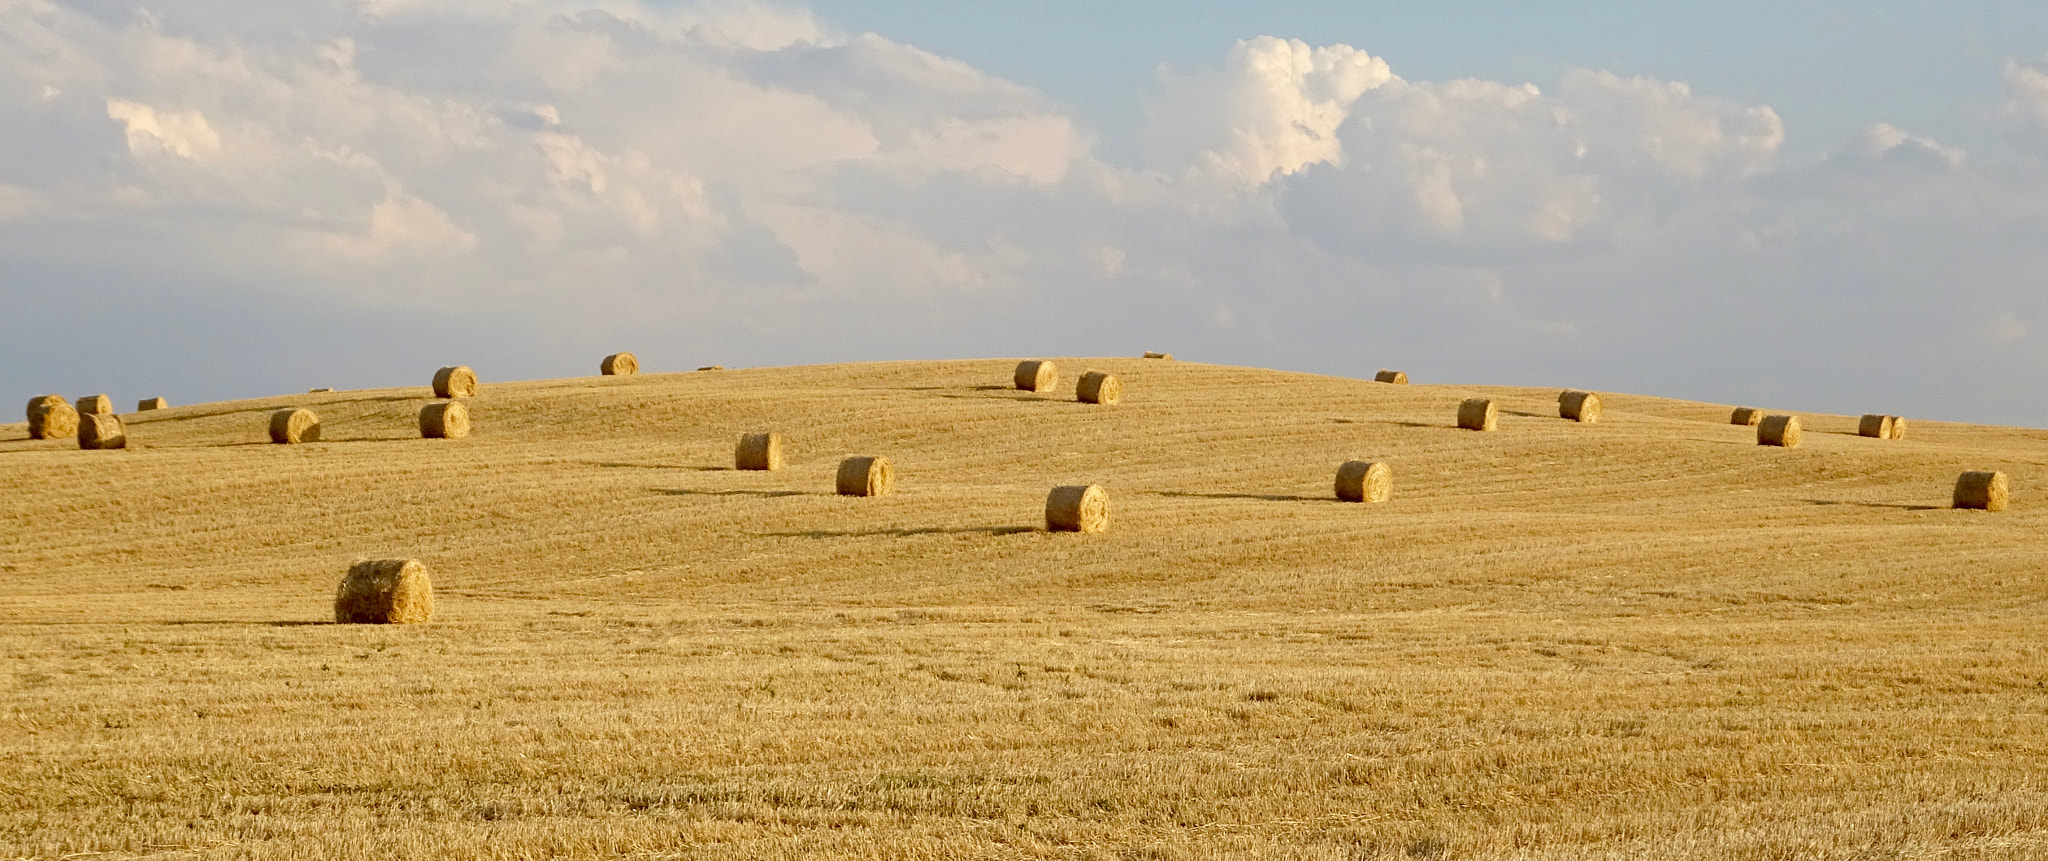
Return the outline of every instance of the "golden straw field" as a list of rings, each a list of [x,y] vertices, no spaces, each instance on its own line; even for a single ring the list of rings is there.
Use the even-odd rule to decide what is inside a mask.
[[[1559,420],[1556,389],[1410,385],[1163,360],[1059,357],[1060,385],[1036,394],[1011,387],[1016,360],[879,363],[504,382],[483,375],[468,439],[420,439],[429,367],[415,388],[303,394],[127,414],[130,449],[82,452],[72,440],[31,441],[19,420],[0,434],[0,858],[996,858],[1121,859],[2048,858],[2048,432],[1944,423],[1916,415],[1904,440],[1857,437],[1857,417],[1803,413],[1799,448],[1765,448],[1721,406],[1607,392],[1597,425]],[[331,625],[335,588],[354,560],[408,557],[431,569],[438,615],[424,626]],[[1090,536],[1044,531],[1047,491],[1091,482],[1109,491],[1110,531]],[[1332,479],[1347,459],[1391,464],[1393,499],[1374,505],[1336,502]],[[1960,472],[1995,469],[2011,476],[2012,509],[1995,513],[1947,507]],[[833,493],[838,462],[856,454],[889,458],[896,492],[866,499]],[[734,443],[755,430],[780,432],[786,469],[735,471]],[[269,416],[291,405],[319,414],[320,442],[270,445]],[[1090,367],[1122,378],[1120,405],[1077,404],[1074,379]],[[1461,400],[1495,398],[1498,431],[1458,430]]]

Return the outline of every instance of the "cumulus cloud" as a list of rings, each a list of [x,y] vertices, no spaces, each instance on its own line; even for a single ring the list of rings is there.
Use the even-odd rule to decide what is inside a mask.
[[[1341,161],[1343,153],[1335,133],[1352,103],[1365,93],[1394,79],[1386,62],[1349,46],[1312,47],[1303,42],[1266,36],[1236,43],[1219,69],[1163,70],[1162,92],[1149,108],[1143,142],[1152,163],[1172,171],[1196,170],[1249,183],[1262,183],[1276,174],[1292,174],[1307,165]]]

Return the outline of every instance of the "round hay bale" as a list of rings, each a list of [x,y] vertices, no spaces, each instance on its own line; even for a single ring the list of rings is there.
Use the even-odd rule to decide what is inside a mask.
[[[601,363],[601,374],[606,375],[632,375],[638,372],[638,365],[636,357],[631,352],[623,352],[610,355],[604,358]]]
[[[422,408],[419,414],[420,431],[424,438],[460,439],[468,436],[470,431],[470,419],[465,406],[459,402],[451,401],[428,404]]]
[[[166,399],[161,397],[146,399],[138,401],[137,412],[167,409],[169,404]]]
[[[1048,531],[1093,534],[1105,532],[1108,527],[1110,510],[1106,491],[1099,485],[1063,486],[1054,488],[1048,496],[1045,511]]]
[[[1391,494],[1391,467],[1383,462],[1349,461],[1340,466],[1335,478],[1335,493],[1338,499],[1347,502],[1366,502],[1375,503],[1388,501]]]
[[[115,413],[111,398],[104,394],[80,397],[76,403],[76,409],[80,414],[92,413],[110,415]]]
[[[1148,351],[1143,354],[1143,358],[1149,359],[1172,360],[1173,356],[1169,353],[1161,352]]]
[[[1097,371],[1088,371],[1081,377],[1077,386],[1077,401],[1105,405],[1114,405],[1119,403],[1121,395],[1121,382],[1115,375]]]
[[[128,445],[124,425],[117,415],[102,413],[79,413],[76,436],[80,449],[99,450],[122,449]]]
[[[784,465],[780,435],[776,432],[745,433],[740,439],[735,449],[735,466],[740,470],[772,471],[782,469]]]
[[[1376,382],[1400,385],[1405,385],[1409,384],[1408,375],[1401,371],[1383,369],[1378,371],[1374,378]]]
[[[721,365],[710,365],[708,366],[703,366],[696,369],[696,370],[701,372],[708,371],[721,371],[725,368]]]
[[[1465,429],[1480,431],[1494,431],[1497,426],[1497,408],[1492,400],[1481,398],[1473,398],[1462,401],[1458,413],[1458,426]]]
[[[28,431],[31,439],[70,439],[76,434],[80,416],[71,404],[60,395],[44,395],[30,401],[27,409]]]
[[[1028,360],[1019,363],[1013,375],[1014,387],[1019,390],[1036,392],[1050,390],[1057,386],[1057,367],[1054,362],[1047,360]]]
[[[1785,447],[1789,448],[1798,446],[1801,438],[1801,424],[1796,416],[1779,414],[1766,416],[1758,423],[1757,440],[1759,445]]]
[[[1906,421],[1903,417],[1891,416],[1891,433],[1889,438],[1895,440],[1903,439],[1906,429]]]
[[[1858,435],[1865,437],[1879,439],[1889,439],[1893,438],[1894,417],[1885,415],[1865,414],[1860,417],[1858,429]]]
[[[2004,511],[2008,506],[2008,478],[2002,471],[1969,471],[1961,474],[1955,485],[1953,495],[1953,507],[1959,509],[1974,509],[1990,511]]]
[[[310,410],[301,408],[288,408],[275,411],[270,418],[269,433],[272,442],[276,444],[293,444],[318,441],[321,433],[321,424],[316,414]]]
[[[1760,409],[1745,407],[1737,407],[1732,411],[1730,420],[1731,424],[1741,426],[1754,426],[1758,425],[1764,414]]]
[[[335,622],[342,624],[398,624],[430,622],[435,609],[429,573],[424,565],[416,559],[363,560],[352,565],[337,591],[335,603]]]
[[[1599,394],[1591,392],[1568,390],[1559,395],[1559,417],[1583,423],[1596,423],[1602,414],[1603,404]]]
[[[867,497],[887,495],[893,491],[893,467],[888,458],[879,456],[855,456],[844,459],[837,470],[836,488],[838,495]]]
[[[330,387],[317,387],[308,389],[308,393],[329,393],[334,391],[334,389]]]
[[[475,397],[478,389],[478,380],[474,372],[467,366],[453,366],[440,369],[434,376],[432,386],[435,396],[444,399]]]

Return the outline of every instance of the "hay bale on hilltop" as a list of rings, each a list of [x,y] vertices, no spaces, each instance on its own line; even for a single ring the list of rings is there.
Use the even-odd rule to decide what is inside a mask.
[[[1143,353],[1143,358],[1149,359],[1172,360],[1173,356],[1169,353],[1150,351]]]
[[[429,573],[424,565],[416,559],[364,560],[352,565],[337,591],[335,603],[335,622],[342,624],[394,624],[423,623],[431,620],[435,609]]]
[[[600,370],[602,375],[628,375],[637,374],[639,368],[636,357],[631,352],[620,352],[605,357],[601,362]]]
[[[1462,402],[1458,411],[1458,426],[1465,429],[1480,431],[1494,431],[1497,426],[1497,408],[1492,400],[1483,398],[1472,398]]]
[[[1758,425],[1764,414],[1762,410],[1756,408],[1742,407],[1736,407],[1731,414],[1730,423],[1739,426],[1754,426]]]
[[[1391,467],[1383,462],[1349,461],[1340,466],[1335,478],[1335,495],[1342,501],[1375,503],[1387,501],[1391,494]]]
[[[318,441],[321,433],[321,423],[313,411],[301,408],[287,408],[275,411],[270,418],[269,429],[270,440],[275,444],[295,444]]]
[[[781,470],[784,465],[780,435],[776,432],[756,432],[742,435],[735,449],[735,467],[740,470],[768,471]]]
[[[79,413],[76,435],[79,447],[86,450],[106,450],[126,448],[125,426],[119,417],[109,413]]]
[[[1974,509],[1990,511],[2004,511],[2008,506],[2008,480],[2004,473],[1997,471],[1969,471],[1961,474],[1954,487],[1952,505],[1958,509]]]
[[[1382,369],[1376,373],[1374,380],[1377,382],[1400,385],[1405,385],[1409,383],[1408,375],[1402,371]]]
[[[1858,435],[1865,437],[1879,439],[1892,439],[1894,417],[1886,415],[1870,414],[1865,414],[1860,417],[1858,429]]]
[[[701,372],[710,371],[721,371],[726,369],[721,365],[709,365],[697,368],[696,370]]]
[[[1054,487],[1048,496],[1045,510],[1047,530],[1057,532],[1076,532],[1086,534],[1098,534],[1106,531],[1109,521],[1109,505],[1106,492],[1100,485]]]
[[[167,409],[168,405],[167,399],[160,397],[138,400],[137,412]]]
[[[79,398],[76,403],[76,409],[81,414],[90,413],[108,415],[114,414],[115,411],[110,397],[104,394],[98,394]]]
[[[432,386],[436,398],[449,399],[475,397],[479,386],[478,379],[474,372],[467,366],[442,367],[434,376]]]
[[[429,404],[423,407],[419,414],[419,426],[423,438],[459,439],[468,436],[471,426],[466,407],[460,402],[451,400]]]
[[[1758,423],[1757,440],[1759,445],[1783,447],[1791,448],[1799,445],[1802,434],[1800,421],[1796,416],[1779,414],[1766,416]]]
[[[1114,405],[1120,402],[1121,392],[1121,382],[1115,375],[1097,371],[1088,371],[1081,377],[1077,386],[1077,401],[1105,405]]]
[[[1568,390],[1561,393],[1559,400],[1559,412],[1561,418],[1584,423],[1596,423],[1602,414],[1603,404],[1599,394],[1591,392]]]
[[[1027,360],[1019,363],[1015,370],[1013,377],[1014,387],[1019,390],[1036,392],[1050,390],[1057,386],[1057,365],[1049,360]]]
[[[879,456],[855,456],[844,459],[838,469],[836,477],[836,490],[839,495],[867,497],[887,495],[893,491],[893,467],[888,458]]]
[[[335,390],[331,387],[316,387],[308,389],[308,393],[330,393]]]
[[[28,432],[31,439],[66,439],[74,436],[78,427],[79,415],[75,408],[64,398],[58,395],[43,395],[29,401],[27,411]]]

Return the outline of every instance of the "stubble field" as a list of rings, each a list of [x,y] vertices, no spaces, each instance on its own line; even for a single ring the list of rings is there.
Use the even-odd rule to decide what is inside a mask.
[[[1408,386],[1197,363],[1063,358],[1060,391],[1034,395],[1008,386],[1013,360],[907,362],[490,383],[471,402],[472,438],[423,441],[413,423],[425,386],[194,405],[129,416],[130,450],[92,453],[0,424],[0,856],[126,858],[1444,858],[2035,858],[2048,856],[2048,513],[2048,432],[1921,420],[1898,442],[1856,437],[1855,417],[1808,414],[1801,448],[1760,448],[1723,406],[1610,393],[1600,424],[1558,420],[1555,389]],[[439,615],[427,626],[329,625],[334,587],[354,559],[417,556],[433,571]],[[1115,514],[1108,535],[1048,534],[1041,513],[1050,487],[1092,481],[1108,488]],[[1390,462],[1396,491],[1384,505],[1337,503],[1330,480],[1350,458]],[[832,493],[838,460],[867,453],[895,461],[897,493],[867,500]],[[2015,502],[2001,514],[1947,508],[1958,472],[2007,471]],[[770,474],[730,468],[741,432],[783,433],[790,466]],[[289,404],[320,413],[325,442],[268,445],[267,414]],[[1126,398],[1114,408],[1074,403],[1073,378],[1084,366],[1120,373]],[[1459,400],[1494,396],[1505,410],[1494,434],[1454,428]]]

